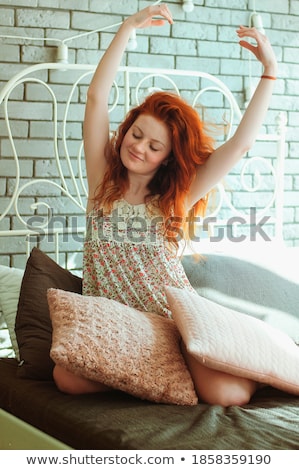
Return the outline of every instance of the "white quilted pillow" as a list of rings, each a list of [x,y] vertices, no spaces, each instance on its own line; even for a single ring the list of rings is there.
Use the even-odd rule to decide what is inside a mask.
[[[189,291],[166,286],[165,290],[173,317],[189,353],[196,357],[203,364],[208,367],[235,375],[252,379],[258,382],[267,384],[290,393],[299,394],[299,348],[290,337],[280,330],[258,319],[223,306]]]

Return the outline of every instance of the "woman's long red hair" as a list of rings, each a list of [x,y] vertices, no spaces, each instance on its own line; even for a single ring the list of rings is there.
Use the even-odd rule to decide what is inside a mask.
[[[189,213],[186,213],[185,201],[191,184],[195,176],[199,166],[203,164],[212,152],[214,148],[214,140],[204,129],[204,125],[196,110],[177,95],[167,92],[155,92],[147,97],[143,103],[129,111],[124,121],[119,127],[117,132],[109,142],[106,149],[106,155],[108,167],[102,183],[94,200],[103,207],[111,208],[114,201],[122,197],[128,187],[128,178],[127,171],[120,158],[120,149],[124,136],[140,114],[148,114],[160,120],[168,126],[171,135],[172,149],[167,161],[167,166],[161,165],[148,186],[150,196],[159,194],[159,208],[168,222],[174,215],[176,222],[176,226],[186,232],[185,222],[187,215],[190,221],[197,215],[204,215],[208,200],[207,196],[198,201]],[[168,236],[173,242],[173,233]]]

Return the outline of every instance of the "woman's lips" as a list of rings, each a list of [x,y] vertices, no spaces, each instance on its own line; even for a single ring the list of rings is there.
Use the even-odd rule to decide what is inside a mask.
[[[135,154],[131,152],[129,152],[129,156],[133,159],[141,161],[142,161],[144,160],[140,157],[139,157]]]

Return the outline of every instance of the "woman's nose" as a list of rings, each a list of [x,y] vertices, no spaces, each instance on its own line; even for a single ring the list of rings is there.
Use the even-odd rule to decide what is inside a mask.
[[[143,153],[145,150],[145,141],[142,139],[139,140],[134,143],[134,147],[138,152]]]

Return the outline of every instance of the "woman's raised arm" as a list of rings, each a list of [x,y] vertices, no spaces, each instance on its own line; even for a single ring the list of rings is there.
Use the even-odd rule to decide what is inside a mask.
[[[84,147],[89,195],[90,199],[94,197],[94,193],[104,174],[106,166],[106,162],[104,154],[105,147],[109,139],[109,128],[108,103],[110,91],[121,60],[129,39],[131,32],[137,28],[145,28],[149,26],[162,26],[165,20],[172,24],[172,16],[166,4],[147,7],[131,16],[123,22],[111,43],[99,63],[93,77],[88,90],[83,129]],[[155,19],[154,16],[160,16],[162,19]]]
[[[264,119],[272,96],[277,70],[277,63],[276,58],[268,38],[255,29],[242,26],[237,31],[238,36],[241,38],[240,43],[241,46],[251,51],[262,64],[264,69],[260,81],[250,102],[234,135],[225,143],[216,149],[207,160],[204,165],[200,166],[195,179],[191,186],[188,203],[189,208],[201,198],[205,196],[214,186],[218,181],[222,179],[245,153],[251,148],[255,141]],[[256,42],[256,46],[242,39],[245,37],[253,38]]]

